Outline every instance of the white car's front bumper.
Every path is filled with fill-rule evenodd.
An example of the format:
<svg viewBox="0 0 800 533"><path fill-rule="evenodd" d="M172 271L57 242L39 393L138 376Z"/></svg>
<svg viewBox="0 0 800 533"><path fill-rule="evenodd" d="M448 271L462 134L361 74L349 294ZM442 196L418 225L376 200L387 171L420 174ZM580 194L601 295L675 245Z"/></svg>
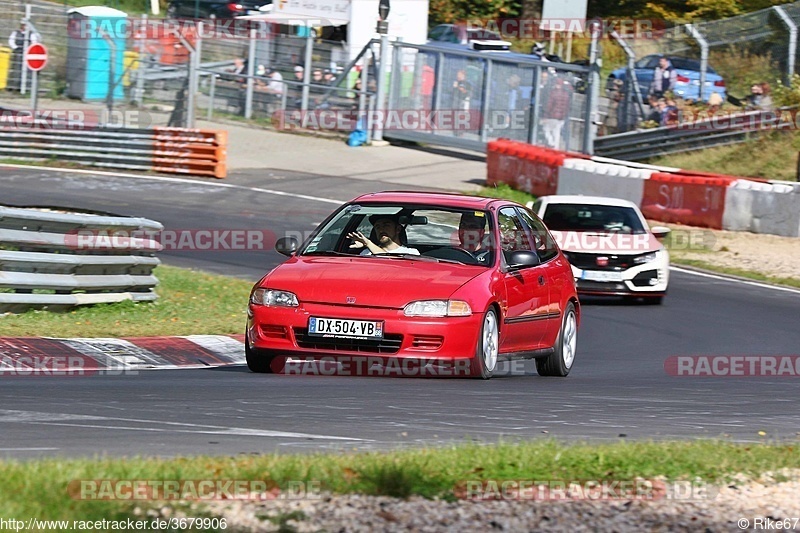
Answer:
<svg viewBox="0 0 800 533"><path fill-rule="evenodd" d="M576 282L578 292L584 294L609 295L632 295L653 296L664 295L667 290L669 279L669 257L667 251L662 251L657 254L656 259L624 269L596 268L579 268L572 264L572 269Z"/></svg>

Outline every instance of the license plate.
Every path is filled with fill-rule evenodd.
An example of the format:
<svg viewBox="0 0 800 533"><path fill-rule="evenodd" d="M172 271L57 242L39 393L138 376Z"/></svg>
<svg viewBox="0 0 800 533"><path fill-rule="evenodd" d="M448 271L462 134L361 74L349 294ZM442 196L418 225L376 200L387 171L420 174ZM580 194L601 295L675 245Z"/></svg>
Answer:
<svg viewBox="0 0 800 533"><path fill-rule="evenodd" d="M370 339L383 339L383 321L368 321L314 317L310 317L308 331L309 335L345 338Z"/></svg>
<svg viewBox="0 0 800 533"><path fill-rule="evenodd" d="M581 275L581 279L590 281L611 282L621 282L623 279L621 272L609 271L583 271Z"/></svg>

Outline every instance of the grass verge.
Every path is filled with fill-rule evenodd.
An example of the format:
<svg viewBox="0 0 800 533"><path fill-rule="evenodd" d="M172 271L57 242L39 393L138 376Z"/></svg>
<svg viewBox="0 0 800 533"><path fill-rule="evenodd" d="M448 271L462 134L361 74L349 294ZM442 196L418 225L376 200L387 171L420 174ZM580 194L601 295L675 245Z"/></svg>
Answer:
<svg viewBox="0 0 800 533"><path fill-rule="evenodd" d="M565 445L552 440L519 444L497 444L489 448L474 444L450 448L420 449L387 453L308 455L277 455L159 459L48 459L20 462L12 461L0 462L0 517L38 517L43 519L116 520L134 516L135 509L158 508L163 504L150 501L89 500L74 497L77 480L262 480L266 487L286 490L300 483L335 493L355 493L405 498L415 495L431 498L453 499L467 481L509 480L558 481L631 481L637 479L701 480L712 483L721 482L738 473L754 477L768 471L800 467L800 447L793 444L735 444L723 441L667 442L625 442L597 445Z"/></svg>
<svg viewBox="0 0 800 533"><path fill-rule="evenodd" d="M535 201L536 197L526 192L514 189L506 184L500 184L494 187L485 186L476 192L470 192L464 193L478 196L510 200L524 205L530 201Z"/></svg>
<svg viewBox="0 0 800 533"><path fill-rule="evenodd" d="M246 316L246 305L252 283L247 281L185 269L160 265L153 273L161 280L157 290L160 298L154 302L124 302L81 307L62 313L34 309L18 315L0 315L0 336L109 337L210 334L237 334L243 332Z"/></svg>
<svg viewBox="0 0 800 533"><path fill-rule="evenodd" d="M800 148L800 135L793 131L756 132L746 143L717 147L656 158L648 162L653 164L747 177L755 177L779 180L797 181L798 169L797 165Z"/></svg>

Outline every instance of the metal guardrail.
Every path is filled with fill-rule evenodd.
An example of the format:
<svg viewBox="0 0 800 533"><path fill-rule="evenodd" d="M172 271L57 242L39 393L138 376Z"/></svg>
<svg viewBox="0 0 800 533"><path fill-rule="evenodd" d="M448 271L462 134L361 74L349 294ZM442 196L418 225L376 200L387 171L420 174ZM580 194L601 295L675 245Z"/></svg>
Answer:
<svg viewBox="0 0 800 533"><path fill-rule="evenodd" d="M790 108L782 108L775 111L759 111L714 117L704 120L663 127L597 137L594 142L594 155L631 161L639 161L659 156L745 142L754 134L766 130L794 127L794 122L782 122L782 112L792 112L792 117L795 110Z"/></svg>
<svg viewBox="0 0 800 533"><path fill-rule="evenodd" d="M157 127L148 129L106 127L98 124L55 122L36 119L27 120L3 114L0 118L0 157L28 160L51 160L68 161L93 166L110 168L196 175L224 178L227 174L226 161L227 131L207 130Z"/></svg>
<svg viewBox="0 0 800 533"><path fill-rule="evenodd" d="M154 255L162 246L150 238L141 238L131 247L131 241L113 236L162 231L163 225L149 219L60 212L46 210L5 207L0 206L0 312L19 311L37 307L62 307L129 300L136 301L154 301L158 296L153 290L159 281L151 272L160 262Z"/></svg>

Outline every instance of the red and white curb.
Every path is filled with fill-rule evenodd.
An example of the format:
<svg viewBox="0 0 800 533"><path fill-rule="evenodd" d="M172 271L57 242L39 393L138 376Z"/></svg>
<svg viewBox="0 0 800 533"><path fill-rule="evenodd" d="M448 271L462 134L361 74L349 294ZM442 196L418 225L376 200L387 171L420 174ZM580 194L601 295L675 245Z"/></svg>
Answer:
<svg viewBox="0 0 800 533"><path fill-rule="evenodd" d="M38 337L0 338L0 376L4 374L44 373L71 372L79 368L88 371L107 371L203 368L245 364L243 335L192 335L188 336L171 336L128 338L54 338Z"/></svg>

